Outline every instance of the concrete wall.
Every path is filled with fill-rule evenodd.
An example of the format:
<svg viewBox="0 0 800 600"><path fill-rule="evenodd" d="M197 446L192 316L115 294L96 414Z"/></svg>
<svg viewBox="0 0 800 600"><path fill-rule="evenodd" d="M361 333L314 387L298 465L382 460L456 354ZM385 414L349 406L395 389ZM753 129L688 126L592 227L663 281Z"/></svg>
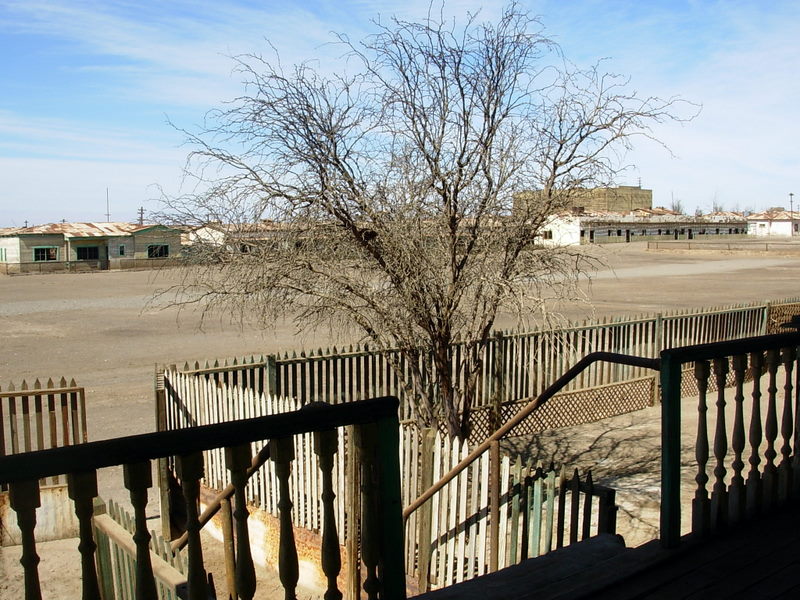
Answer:
<svg viewBox="0 0 800 600"><path fill-rule="evenodd" d="M174 258L181 255L181 239L179 231L165 228L153 228L132 234L135 242L134 255L130 258L143 259L148 259L148 246L153 245L167 245L169 248L169 258ZM126 255L128 250L126 246ZM149 259L152 260L160 260L158 259Z"/></svg>
<svg viewBox="0 0 800 600"><path fill-rule="evenodd" d="M57 262L62 262L66 260L66 250L64 238L59 234L54 235L31 235L29 236L23 235L19 237L20 243L20 262L34 262L34 248L39 247L58 247ZM44 262L53 262L51 261L41 261Z"/></svg>
<svg viewBox="0 0 800 600"><path fill-rule="evenodd" d="M133 258L135 250L135 241L133 236L126 236L122 237L111 237L107 239L108 257L110 260L119 259ZM120 249L124 247L124 254L120 254Z"/></svg>

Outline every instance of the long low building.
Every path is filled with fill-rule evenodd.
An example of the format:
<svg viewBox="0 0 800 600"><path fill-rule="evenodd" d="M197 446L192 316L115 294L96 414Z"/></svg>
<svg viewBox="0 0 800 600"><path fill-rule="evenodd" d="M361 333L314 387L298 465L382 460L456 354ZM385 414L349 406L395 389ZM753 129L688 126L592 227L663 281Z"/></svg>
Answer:
<svg viewBox="0 0 800 600"><path fill-rule="evenodd" d="M45 272L65 270L91 270L145 268L161 265L181 255L181 234L180 230L160 225L145 225L116 222L103 223L56 223L29 227L0 229L0 272L8 273Z"/></svg>
<svg viewBox="0 0 800 600"><path fill-rule="evenodd" d="M642 209L621 213L606 211L577 211L552 217L544 227L541 233L541 240L543 244L562 245L623 242L666 239L694 239L700 237L722 235L746 235L748 231L748 223L746 217L738 213L715 213L692 217L661 208L654 209Z"/></svg>

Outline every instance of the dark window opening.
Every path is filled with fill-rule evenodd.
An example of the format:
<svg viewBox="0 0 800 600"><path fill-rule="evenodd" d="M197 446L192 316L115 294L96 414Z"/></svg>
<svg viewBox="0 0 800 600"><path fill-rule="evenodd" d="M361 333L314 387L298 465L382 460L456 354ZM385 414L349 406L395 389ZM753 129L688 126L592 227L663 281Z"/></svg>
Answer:
<svg viewBox="0 0 800 600"><path fill-rule="evenodd" d="M553 232L550 230L544 230L543 233L543 239L548 240L552 240L553 238Z"/></svg>
<svg viewBox="0 0 800 600"><path fill-rule="evenodd" d="M95 246L90 247L76 247L77 260L99 260L99 247Z"/></svg>
<svg viewBox="0 0 800 600"><path fill-rule="evenodd" d="M169 245L148 245L147 252L148 258L167 258L169 255Z"/></svg>

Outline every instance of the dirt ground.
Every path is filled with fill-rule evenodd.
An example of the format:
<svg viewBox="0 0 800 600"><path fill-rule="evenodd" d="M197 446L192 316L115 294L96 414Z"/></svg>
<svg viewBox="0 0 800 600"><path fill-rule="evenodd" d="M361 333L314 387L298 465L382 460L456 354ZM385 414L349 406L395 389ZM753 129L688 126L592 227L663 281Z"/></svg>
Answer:
<svg viewBox="0 0 800 600"><path fill-rule="evenodd" d="M277 323L272 331L244 329L222 317L207 321L200 330L198 312L146 307L155 290L168 286L177 276L175 271L153 271L15 276L0 276L0 388L6 390L9 384L64 376L86 387L89 436L93 440L153 431L153 372L155 363L170 363L274 352L280 350L313 348L356 341L328 331L299 331L290 323ZM800 259L766 254L760 255L648 252L643 242L599 248L607 265L583 286L592 305L580 304L559 307L566 317L577 320L594 316L651 313L678 309L800 296ZM0 551L0 581L10 576L8 552ZM107 479L122 480L117 472L101 477L101 496ZM151 500L147 515L158 518L158 505ZM122 492L120 483L110 483L113 497ZM0 598L11 598L7 588L0 587ZM498 324L499 328L515 325L509 319Z"/></svg>
<svg viewBox="0 0 800 600"><path fill-rule="evenodd" d="M201 331L198 313L188 310L145 308L155 290L165 287L176 278L175 270L15 276L0 276L0 388L7 389L8 383L60 377L73 378L87 389L90 439L100 439L153 431L153 372L155 363L174 363L324 346L357 341L328 331L297 330L291 323L276 323L273 331L246 330L220 316L206 321ZM560 307L566 317L577 320L594 316L649 313L695 307L800 296L800 259L766 255L688 254L648 252L643 242L602 248L608 267L601 270L584 286L591 303ZM507 318L499 326L514 326Z"/></svg>

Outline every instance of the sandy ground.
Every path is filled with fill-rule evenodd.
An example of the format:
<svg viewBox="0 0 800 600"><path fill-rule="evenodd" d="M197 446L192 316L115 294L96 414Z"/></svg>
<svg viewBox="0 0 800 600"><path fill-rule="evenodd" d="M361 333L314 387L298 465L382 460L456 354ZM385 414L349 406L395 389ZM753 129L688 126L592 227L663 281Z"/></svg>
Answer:
<svg viewBox="0 0 800 600"><path fill-rule="evenodd" d="M0 389L27 380L67 377L86 387L89 434L92 440L152 431L154 427L153 408L153 365L273 352L288 349L313 348L356 341L331 332L298 330L290 323L277 323L274 330L264 332L240 327L222 317L206 321L200 330L197 312L146 307L154 292L176 279L176 272L108 272L0 277ZM796 258L767 255L739 255L648 252L642 242L601 248L608 267L600 270L584 288L593 305L578 304L559 307L567 317L575 320L594 316L651 313L685 308L800 296L800 262ZM119 469L101 474L101 495L124 500ZM0 549L0 581L14 579L10 551ZM147 510L150 518L158 518L158 504L152 500ZM0 584L0 599L19 597ZM54 564L45 571L61 575L61 569ZM508 319L497 324L501 328L515 325ZM625 416L619 427L631 430ZM641 446L648 454L658 449ZM53 542L58 551L63 542ZM44 597L71 597L59 594ZM648 480L643 485L658 485Z"/></svg>

